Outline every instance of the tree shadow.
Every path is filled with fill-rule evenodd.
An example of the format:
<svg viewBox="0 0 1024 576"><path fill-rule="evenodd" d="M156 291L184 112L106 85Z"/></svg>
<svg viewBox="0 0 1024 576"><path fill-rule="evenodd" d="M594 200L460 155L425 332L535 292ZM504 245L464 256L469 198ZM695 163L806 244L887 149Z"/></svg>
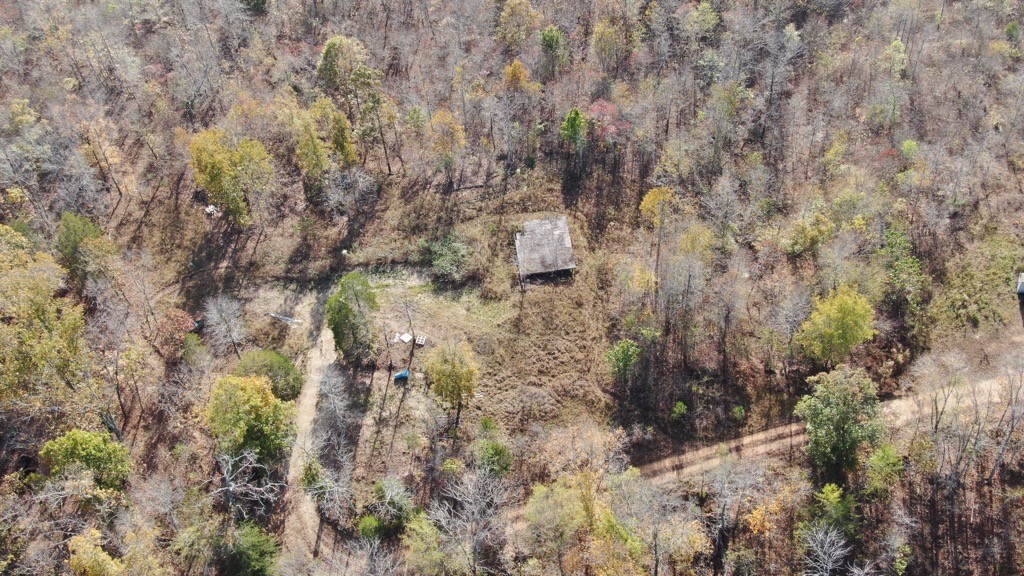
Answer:
<svg viewBox="0 0 1024 576"><path fill-rule="evenodd" d="M180 291L186 303L196 306L206 298L221 292L244 279L251 270L252 262L246 256L247 248L254 235L254 231L241 231L221 220L217 225L204 233L202 240L191 253L186 273L182 275L180 282Z"/></svg>
<svg viewBox="0 0 1024 576"><path fill-rule="evenodd" d="M568 209L573 210L577 209L580 200L585 190L585 179L582 163L572 158L567 158L562 173L561 184L561 188L564 206Z"/></svg>

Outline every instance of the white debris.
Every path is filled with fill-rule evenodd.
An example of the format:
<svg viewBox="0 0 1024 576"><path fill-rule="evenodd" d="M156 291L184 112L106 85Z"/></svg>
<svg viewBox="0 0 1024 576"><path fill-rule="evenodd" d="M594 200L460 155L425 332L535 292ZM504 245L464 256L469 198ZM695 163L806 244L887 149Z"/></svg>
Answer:
<svg viewBox="0 0 1024 576"><path fill-rule="evenodd" d="M285 316L272 313L268 313L267 315L273 318L277 319L290 325L301 324L303 321Z"/></svg>

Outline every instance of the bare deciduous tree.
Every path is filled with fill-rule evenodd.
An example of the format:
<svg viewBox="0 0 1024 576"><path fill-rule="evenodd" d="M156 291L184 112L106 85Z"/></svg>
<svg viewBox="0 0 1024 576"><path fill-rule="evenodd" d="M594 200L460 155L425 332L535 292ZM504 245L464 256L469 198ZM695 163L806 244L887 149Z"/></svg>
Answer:
<svg viewBox="0 0 1024 576"><path fill-rule="evenodd" d="M336 218L345 215L351 219L357 216L361 207L377 193L379 185L372 176L358 167L342 171L337 170L332 173L330 184L327 191L325 206Z"/></svg>
<svg viewBox="0 0 1024 576"><path fill-rule="evenodd" d="M248 519L252 517L262 518L268 515L287 485L275 478L274 472L258 462L257 454L247 450L238 455L221 454L216 458L220 473L220 486L211 492L212 496L223 497L237 518Z"/></svg>
<svg viewBox="0 0 1024 576"><path fill-rule="evenodd" d="M342 460L342 466L325 467L319 459L309 464L321 466L314 482L302 486L316 504L321 515L325 520L341 525L349 516L353 508L352 496L353 492L351 473L352 469L351 455L346 455Z"/></svg>
<svg viewBox="0 0 1024 576"><path fill-rule="evenodd" d="M505 536L505 521L503 507L509 496L509 487L503 479L484 473L468 472L457 482L444 490L442 499L435 502L430 508L429 517L443 536L442 549L448 554L460 557L456 564L467 566L473 574L487 573L499 567L492 564Z"/></svg>
<svg viewBox="0 0 1024 576"><path fill-rule="evenodd" d="M396 555L392 549L384 544L378 539L361 539L350 545L350 554L353 565L350 572L346 571L345 574L359 574L367 576L397 576L404 573L404 563L400 556Z"/></svg>
<svg viewBox="0 0 1024 576"><path fill-rule="evenodd" d="M634 468L612 478L610 489L612 509L616 519L634 535L643 541L646 553L644 561L647 572L653 576L658 576L666 573L673 558L685 563L692 559L701 543L706 541L700 533L699 511L692 505L685 505L680 497L642 478Z"/></svg>
<svg viewBox="0 0 1024 576"><path fill-rule="evenodd" d="M206 320L206 332L209 343L218 353L223 354L232 351L241 359L240 347L245 341L248 335L244 320L244 312L241 302L237 299L228 295L222 294L207 299L204 305L204 313Z"/></svg>
<svg viewBox="0 0 1024 576"><path fill-rule="evenodd" d="M837 528L830 526L816 526L808 531L805 537L805 543L806 549L804 557L805 568L803 574L807 576L833 576L841 573L845 565L845 560L852 549L844 536Z"/></svg>
<svg viewBox="0 0 1024 576"><path fill-rule="evenodd" d="M713 471L708 479L710 492L714 495L715 507L709 528L716 546L716 553L723 553L731 531L737 525L741 514L751 497L763 483L764 475L764 468L757 463L743 462L735 458L728 458L723 464Z"/></svg>
<svg viewBox="0 0 1024 576"><path fill-rule="evenodd" d="M376 515L384 521L391 522L407 517L413 509L413 497L407 486L398 478L394 476L388 476L375 483L376 500L371 507Z"/></svg>

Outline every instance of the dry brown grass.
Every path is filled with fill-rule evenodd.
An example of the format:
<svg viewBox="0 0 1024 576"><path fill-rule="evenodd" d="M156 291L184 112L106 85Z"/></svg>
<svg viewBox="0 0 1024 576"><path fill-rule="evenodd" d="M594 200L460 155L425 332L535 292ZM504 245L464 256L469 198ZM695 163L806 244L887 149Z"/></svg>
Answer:
<svg viewBox="0 0 1024 576"><path fill-rule="evenodd" d="M446 411L436 403L427 389L421 361L432 348L445 342L468 342L480 364L480 379L476 395L470 399L462 417L463 428L470 431L481 417L491 417L510 433L518 433L538 424L544 426L586 418L605 419L611 407L609 371L605 363L604 311L594 274L586 271L588 258L585 247L578 252L582 271L574 277L530 285L524 293L514 290L506 298L484 299L477 288L448 291L437 288L424 272L403 269L371 276L381 308L374 318L380 336L377 372L364 379L371 382L356 456L357 482L377 480L385 475L415 476L422 474L424 450L431 427ZM413 349L411 345L393 342L394 334L406 332L427 336L426 347ZM412 379L407 387L397 387L389 380L388 363L393 374L409 365L410 352Z"/></svg>
<svg viewBox="0 0 1024 576"><path fill-rule="evenodd" d="M511 431L538 422L549 422L577 411L600 413L608 401L608 372L603 359L605 348L603 317L596 292L584 275L573 279L529 286L524 294L516 293L509 300L485 301L474 292L440 293L432 291L429 284L407 283L390 285L384 291L381 317L388 336L409 330L406 307L411 311L415 333L427 335L429 347L440 342L468 342L480 361L481 375L477 398L473 399L467 413L470 417L491 416ZM397 358L406 358L407 347L395 346L392 353ZM414 359L413 371L419 367Z"/></svg>

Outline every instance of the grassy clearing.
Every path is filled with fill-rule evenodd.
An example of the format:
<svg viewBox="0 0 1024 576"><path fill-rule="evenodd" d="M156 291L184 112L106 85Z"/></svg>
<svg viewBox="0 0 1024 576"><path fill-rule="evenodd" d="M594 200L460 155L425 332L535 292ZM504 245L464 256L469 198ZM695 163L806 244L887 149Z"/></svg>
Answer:
<svg viewBox="0 0 1024 576"><path fill-rule="evenodd" d="M375 319L379 333L378 369L369 379L371 383L360 443L356 450L357 477L372 480L388 474L421 474L430 427L446 414L427 391L422 362L432 348L445 342L468 342L480 364L480 384L463 414L463 425L470 430L481 417L490 417L511 434L539 424L545 425L608 413L610 378L605 362L604 317L597 289L590 275L580 274L572 279L530 286L525 293L515 292L511 298L492 300L481 298L479 289L441 290L419 271L397 270L371 276L381 308ZM427 336L424 348L393 341L394 335L406 332ZM409 366L413 375L407 387L395 386L388 371L389 359L392 373Z"/></svg>

